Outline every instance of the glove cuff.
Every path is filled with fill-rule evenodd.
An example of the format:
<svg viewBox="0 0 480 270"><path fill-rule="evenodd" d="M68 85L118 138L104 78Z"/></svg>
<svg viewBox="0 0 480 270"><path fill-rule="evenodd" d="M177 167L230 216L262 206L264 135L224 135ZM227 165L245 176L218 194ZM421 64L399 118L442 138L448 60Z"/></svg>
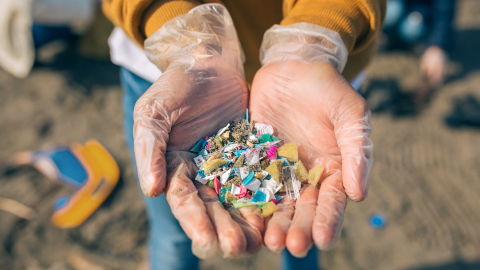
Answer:
<svg viewBox="0 0 480 270"><path fill-rule="evenodd" d="M217 4L206 4L195 7L187 13L176 17L168 21L164 25L145 41L145 51L148 58L153 63L163 72L171 65L183 67L187 71L193 68L204 68L205 62L209 65L232 68L243 75L243 65L244 57L231 16L228 11L223 5Z"/></svg>
<svg viewBox="0 0 480 270"><path fill-rule="evenodd" d="M338 33L332 30L316 25L308 23L298 23L284 26L274 25L265 33L260 51L260 60L263 65L286 60L297 60L310 63L317 62L329 62L340 72L342 72L346 64L348 56L348 51L343 41Z"/></svg>

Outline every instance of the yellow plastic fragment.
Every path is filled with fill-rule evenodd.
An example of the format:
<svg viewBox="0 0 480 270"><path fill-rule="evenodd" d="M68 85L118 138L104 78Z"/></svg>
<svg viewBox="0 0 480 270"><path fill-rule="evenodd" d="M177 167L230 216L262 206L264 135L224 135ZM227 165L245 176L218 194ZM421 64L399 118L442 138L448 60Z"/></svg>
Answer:
<svg viewBox="0 0 480 270"><path fill-rule="evenodd" d="M208 174L209 173L215 169L228 163L229 162L223 159L212 159L214 160L209 160L205 162L204 162L203 166L204 172Z"/></svg>
<svg viewBox="0 0 480 270"><path fill-rule="evenodd" d="M283 178L282 165L282 161L279 159L278 159L273 162L265 169L269 174L276 182L278 184L283 184Z"/></svg>
<svg viewBox="0 0 480 270"><path fill-rule="evenodd" d="M294 142L290 142L278 148L277 151L278 155L287 159L291 162L298 162L298 151L297 144Z"/></svg>
<svg viewBox="0 0 480 270"><path fill-rule="evenodd" d="M295 173L297 180L298 180L303 183L307 182L308 180L308 171L307 169L301 160L300 160L294 165L296 165L296 169Z"/></svg>
<svg viewBox="0 0 480 270"><path fill-rule="evenodd" d="M259 179L263 177L262 173L258 172L254 174L254 178L258 178Z"/></svg>
<svg viewBox="0 0 480 270"><path fill-rule="evenodd" d="M261 212L262 217L266 218L267 217L273 214L278 208L273 202L269 202L269 203L265 205L262 209L262 214Z"/></svg>
<svg viewBox="0 0 480 270"><path fill-rule="evenodd" d="M308 183L313 186L316 187L318 187L319 183L320 180L324 170L324 167L321 165L319 165L309 171L308 176Z"/></svg>

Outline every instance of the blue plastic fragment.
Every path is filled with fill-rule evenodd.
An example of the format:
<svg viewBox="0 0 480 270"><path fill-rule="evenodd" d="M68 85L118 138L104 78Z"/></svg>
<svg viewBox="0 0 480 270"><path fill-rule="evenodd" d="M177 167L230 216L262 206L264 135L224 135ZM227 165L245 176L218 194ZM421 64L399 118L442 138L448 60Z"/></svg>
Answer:
<svg viewBox="0 0 480 270"><path fill-rule="evenodd" d="M241 154L247 150L239 150L233 153L238 157L240 157Z"/></svg>
<svg viewBox="0 0 480 270"><path fill-rule="evenodd" d="M275 195L274 195L276 200L278 201L276 202L280 202L284 197L285 196Z"/></svg>
<svg viewBox="0 0 480 270"><path fill-rule="evenodd" d="M246 110L246 121L249 122L249 118L248 107Z"/></svg>
<svg viewBox="0 0 480 270"><path fill-rule="evenodd" d="M378 214L373 214L370 218L369 223L371 227L375 229L379 229L383 228L386 224L386 217L382 214L376 213Z"/></svg>
<svg viewBox="0 0 480 270"><path fill-rule="evenodd" d="M241 177L241 175L239 169L240 168L233 168L233 170L236 176Z"/></svg>
<svg viewBox="0 0 480 270"><path fill-rule="evenodd" d="M252 197L251 200L253 202L264 202L266 199L266 194L265 194L262 192L258 190L256 190L256 191Z"/></svg>
<svg viewBox="0 0 480 270"><path fill-rule="evenodd" d="M247 177L243 180L243 186L245 186L252 182L254 178L254 173L252 170Z"/></svg>
<svg viewBox="0 0 480 270"><path fill-rule="evenodd" d="M285 158L281 157L280 159L282 160L282 165L285 166L289 166L290 165L289 161Z"/></svg>
<svg viewBox="0 0 480 270"><path fill-rule="evenodd" d="M205 147L208 143L205 139L202 146L202 148L206 148Z"/></svg>
<svg viewBox="0 0 480 270"><path fill-rule="evenodd" d="M205 175L204 170L197 170L196 172L203 178L205 178Z"/></svg>
<svg viewBox="0 0 480 270"><path fill-rule="evenodd" d="M203 147L204 143L205 142L207 142L203 139L199 140L190 150L192 152L197 152L197 153L201 151Z"/></svg>
<svg viewBox="0 0 480 270"><path fill-rule="evenodd" d="M264 148L265 147L258 144L254 144L255 149L256 148L259 148L263 150Z"/></svg>
<svg viewBox="0 0 480 270"><path fill-rule="evenodd" d="M219 190L219 195L221 203L224 203L225 201L225 196L226 192L231 190L231 187L225 187L227 188L223 188Z"/></svg>
<svg viewBox="0 0 480 270"><path fill-rule="evenodd" d="M200 151L199 154L199 155L206 156L208 155L208 152L204 149Z"/></svg>

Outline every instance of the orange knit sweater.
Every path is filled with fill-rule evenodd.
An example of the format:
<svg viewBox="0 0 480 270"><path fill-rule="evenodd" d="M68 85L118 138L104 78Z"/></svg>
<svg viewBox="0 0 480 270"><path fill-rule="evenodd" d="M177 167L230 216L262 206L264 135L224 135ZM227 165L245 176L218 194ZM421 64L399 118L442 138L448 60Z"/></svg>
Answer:
<svg viewBox="0 0 480 270"><path fill-rule="evenodd" d="M251 82L256 72L260 67L259 56L259 50L264 32L275 24L287 25L300 22L306 22L322 26L333 30L339 33L347 48L349 53L348 61L343 74L347 79L351 79L364 69L374 52L375 48L375 39L381 28L385 13L387 0L225 0L221 1L213 0L206 1L186 0L103 0L103 10L106 16L116 25L121 27L129 37L143 47L143 41L156 31L167 21L179 15L184 14L196 6L205 3L220 3L227 7L233 19L241 44L246 56L245 73L247 81Z"/></svg>

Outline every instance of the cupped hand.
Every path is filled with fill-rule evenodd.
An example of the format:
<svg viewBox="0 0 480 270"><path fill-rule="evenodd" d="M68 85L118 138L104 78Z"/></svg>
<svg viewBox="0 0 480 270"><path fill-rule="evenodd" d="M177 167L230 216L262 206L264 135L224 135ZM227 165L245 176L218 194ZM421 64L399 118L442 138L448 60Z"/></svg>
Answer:
<svg viewBox="0 0 480 270"><path fill-rule="evenodd" d="M295 202L284 199L279 205L279 210L267 221L264 236L264 244L273 251L280 252L286 247L294 256L301 257L305 256L314 243L321 250L331 249L339 239L348 197L355 201L362 201L367 197L370 171L373 160L372 143L369 138L370 130L370 111L364 98L356 92L337 70L330 63L324 62L307 63L287 60L264 65L257 73L254 79L250 95L250 110L252 119L258 122L272 125L278 137L285 142L295 141L298 145L300 158L310 170L321 163L325 168L320 188L307 186L301 190L299 199Z"/></svg>
<svg viewBox="0 0 480 270"><path fill-rule="evenodd" d="M210 4L196 7L186 14L178 16L166 23L145 42L146 56L164 72L159 78L137 102L134 111L134 148L140 185L144 193L148 196L154 197L164 193L174 215L187 235L192 241L192 252L201 259L211 257L218 251L225 257L234 257L257 252L262 243L263 220L259 208L249 207L239 210L229 207L224 208L214 190L194 180L196 168L192 160L194 155L188 152L197 141L213 134L230 122L244 116L248 103L248 90L244 78L240 47L230 15L222 5Z"/></svg>

